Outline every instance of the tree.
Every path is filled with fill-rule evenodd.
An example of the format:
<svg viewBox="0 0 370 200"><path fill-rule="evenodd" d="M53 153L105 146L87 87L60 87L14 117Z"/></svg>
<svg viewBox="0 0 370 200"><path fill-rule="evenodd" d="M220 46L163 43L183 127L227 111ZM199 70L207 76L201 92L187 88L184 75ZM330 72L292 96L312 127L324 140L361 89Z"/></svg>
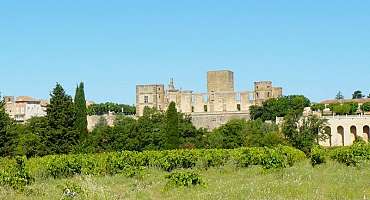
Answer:
<svg viewBox="0 0 370 200"><path fill-rule="evenodd" d="M318 116L301 117L301 115L289 114L284 118L284 122L282 128L283 133L287 139L294 147L299 149L306 153L307 155L310 154L311 149L314 145L319 143L319 141L322 141L328 138L330 133L326 133L325 128L328 120L317 117Z"/></svg>
<svg viewBox="0 0 370 200"><path fill-rule="evenodd" d="M105 102L107 103L93 104L88 106L87 111L88 115L102 115L107 114L110 112L112 112L116 114L130 115L134 115L136 114L136 110L135 106L132 106L123 104L119 104L110 102Z"/></svg>
<svg viewBox="0 0 370 200"><path fill-rule="evenodd" d="M369 95L368 94L367 98L370 98L370 92Z"/></svg>
<svg viewBox="0 0 370 200"><path fill-rule="evenodd" d="M180 144L179 139L180 136L179 131L179 119L176 107L176 104L173 102L171 102L166 112L166 138L167 140L166 145L167 149L173 149L178 148Z"/></svg>
<svg viewBox="0 0 370 200"><path fill-rule="evenodd" d="M75 126L76 130L78 130L81 134L85 136L87 132L87 115L86 102L84 90L84 84L82 81L77 87L74 101L76 117Z"/></svg>
<svg viewBox="0 0 370 200"><path fill-rule="evenodd" d="M47 115L48 125L50 130L47 136L47 145L49 149L50 153L67 153L72 151L74 145L79 144L80 134L75 128L75 114L74 105L71 96L67 95L61 85L57 83L51 94L50 103L47 107Z"/></svg>
<svg viewBox="0 0 370 200"><path fill-rule="evenodd" d="M344 96L343 96L341 91L337 91L339 92L337 93L335 99L340 100L344 99Z"/></svg>
<svg viewBox="0 0 370 200"><path fill-rule="evenodd" d="M16 145L17 131L12 131L11 127L15 124L14 123L13 120L11 120L5 109L5 105L4 100L3 100L0 95L0 156L8 156L13 154Z"/></svg>
<svg viewBox="0 0 370 200"><path fill-rule="evenodd" d="M361 98L365 97L362 93L362 91L358 90L354 91L354 92L352 96L352 99L363 99Z"/></svg>
<svg viewBox="0 0 370 200"><path fill-rule="evenodd" d="M270 99L264 102L262 106L251 106L250 111L251 118L255 120L258 119L262 119L263 121L270 120L275 121L277 116L278 117L283 117L292 112L297 113L297 114L302 113L305 107L309 107L311 105L310 100L302 95L288 95L290 96L286 96L275 99Z"/></svg>

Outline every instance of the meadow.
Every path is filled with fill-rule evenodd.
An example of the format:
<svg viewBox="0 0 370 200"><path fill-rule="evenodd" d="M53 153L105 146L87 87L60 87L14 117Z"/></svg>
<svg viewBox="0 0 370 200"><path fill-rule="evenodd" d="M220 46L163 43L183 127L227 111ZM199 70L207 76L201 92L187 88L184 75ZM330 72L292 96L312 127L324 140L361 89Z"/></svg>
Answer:
<svg viewBox="0 0 370 200"><path fill-rule="evenodd" d="M13 169L15 177L20 177L6 183L7 177L3 175L0 191L0 199L283 199L370 199L370 145L356 145L358 146L337 148L329 151L323 149L315 150L311 159L305 158L300 151L290 147L281 146L276 148L245 148L229 150L179 150L151 152L116 152L106 154L51 156L26 160L23 167L18 167L18 171ZM171 184L168 176L178 172L182 175L191 172L195 177L186 176L175 179L180 185ZM14 159L3 159L0 163L1 168L14 167ZM30 182L21 187L16 184L12 186L13 182L22 184L28 176L32 177ZM90 160L95 160L95 165L91 165ZM186 186L179 186L183 183L191 183ZM313 160L317 160L316 165L312 166ZM194 180L200 180L199 184L195 184ZM188 178L191 182L182 182Z"/></svg>

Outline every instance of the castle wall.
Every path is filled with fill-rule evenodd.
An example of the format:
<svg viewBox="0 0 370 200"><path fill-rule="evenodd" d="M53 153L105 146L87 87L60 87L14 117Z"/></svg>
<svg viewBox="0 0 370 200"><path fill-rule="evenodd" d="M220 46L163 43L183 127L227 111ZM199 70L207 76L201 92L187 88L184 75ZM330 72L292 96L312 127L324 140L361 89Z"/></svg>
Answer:
<svg viewBox="0 0 370 200"><path fill-rule="evenodd" d="M232 112L228 113L193 113L191 114L192 120L193 125L197 128L205 128L211 130L212 130L219 127L224 124L233 119L244 119L249 121L250 117L249 113L245 112Z"/></svg>

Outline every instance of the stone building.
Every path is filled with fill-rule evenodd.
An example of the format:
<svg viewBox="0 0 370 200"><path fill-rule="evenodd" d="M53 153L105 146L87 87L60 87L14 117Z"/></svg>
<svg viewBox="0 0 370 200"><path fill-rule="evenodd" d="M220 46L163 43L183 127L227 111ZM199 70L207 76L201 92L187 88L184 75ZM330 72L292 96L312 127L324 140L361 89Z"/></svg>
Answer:
<svg viewBox="0 0 370 200"><path fill-rule="evenodd" d="M178 111L186 114L191 115L193 123L197 128L201 127L211 129L215 128L225 123L231 119L237 118L242 119L249 119L249 107L252 105L259 105L264 101L271 98L276 98L282 96L282 88L272 87L272 81L267 81L255 82L255 91L246 91L236 92L234 89L234 74L232 71L224 70L218 71L209 71L207 74L207 93L195 93L190 90L180 90L176 89L172 78L166 90L163 84L145 85L136 85L136 107L138 116L142 116L145 107L155 108L159 110L165 111L170 102L175 102Z"/></svg>
<svg viewBox="0 0 370 200"><path fill-rule="evenodd" d="M370 116L366 115L355 115L351 116L324 116L324 118L328 120L328 125L325 129L332 136L325 141L320 143L321 145L326 146L347 146L352 145L356 137L360 137L364 140L370 143L370 133L369 129L370 125Z"/></svg>
<svg viewBox="0 0 370 200"><path fill-rule="evenodd" d="M36 99L28 96L20 96L15 98L14 96L5 96L4 99L6 112L10 115L9 116L18 122L23 122L33 117L38 117L47 115L46 114L46 107L49 101Z"/></svg>

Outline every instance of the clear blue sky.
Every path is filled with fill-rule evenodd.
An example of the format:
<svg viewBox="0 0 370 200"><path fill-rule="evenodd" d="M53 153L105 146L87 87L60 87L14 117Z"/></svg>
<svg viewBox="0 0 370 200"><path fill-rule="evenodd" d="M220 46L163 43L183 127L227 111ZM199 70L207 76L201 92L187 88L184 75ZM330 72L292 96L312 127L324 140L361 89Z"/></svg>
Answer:
<svg viewBox="0 0 370 200"><path fill-rule="evenodd" d="M191 0L182 1L170 0L150 1L96 0L31 0L1 0L0 5L0 90L3 95L28 95L46 99L56 82L60 82L70 94L74 94L74 88L79 81L85 81L87 98L98 102L111 101L131 104L135 102L135 85L149 83L167 83L170 77L174 77L177 87L202 92L206 91L206 70L229 69L235 72L236 86L237 90L252 90L254 80L272 80L275 85L284 87L284 94L303 94L315 101L334 97L337 91L341 90L347 98L356 89L363 90L367 95L370 91L370 1L362 0L309 0L294 1L290 0L221 1Z"/></svg>

